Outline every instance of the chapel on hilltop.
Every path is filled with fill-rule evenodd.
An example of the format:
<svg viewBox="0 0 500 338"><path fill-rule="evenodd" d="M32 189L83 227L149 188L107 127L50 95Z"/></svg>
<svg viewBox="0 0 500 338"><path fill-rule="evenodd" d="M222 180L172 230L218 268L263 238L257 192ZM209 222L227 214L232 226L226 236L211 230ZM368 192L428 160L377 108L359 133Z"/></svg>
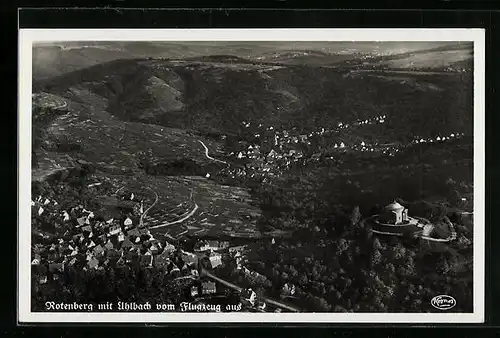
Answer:
<svg viewBox="0 0 500 338"><path fill-rule="evenodd" d="M380 222L390 224L394 224L396 225L408 223L409 219L408 218L408 209L403 206L395 201L390 204L386 206L382 212L380 213L378 218Z"/></svg>
<svg viewBox="0 0 500 338"><path fill-rule="evenodd" d="M384 208L379 214L374 216L372 222L372 231L379 234L403 236L403 235L407 234L415 237L421 235L426 224L418 218L408 216L408 209L395 201L384 207Z"/></svg>

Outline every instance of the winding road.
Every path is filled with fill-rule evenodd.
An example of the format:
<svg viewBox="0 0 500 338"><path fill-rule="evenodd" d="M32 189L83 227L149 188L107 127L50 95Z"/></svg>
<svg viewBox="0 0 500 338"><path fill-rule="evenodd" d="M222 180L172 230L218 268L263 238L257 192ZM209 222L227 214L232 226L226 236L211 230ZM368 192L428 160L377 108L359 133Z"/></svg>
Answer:
<svg viewBox="0 0 500 338"><path fill-rule="evenodd" d="M64 103L62 105L54 107L51 108L55 109L62 109L67 107L68 106L68 102L66 101L64 101Z"/></svg>
<svg viewBox="0 0 500 338"><path fill-rule="evenodd" d="M141 214L139 221L139 225L142 226L144 217L148 215L146 214L155 206L159 199L159 195L152 189L148 187L146 189L150 190L155 195L155 199L153 203ZM115 191L114 195L118 194L118 193L126 187L122 186Z"/></svg>
<svg viewBox="0 0 500 338"><path fill-rule="evenodd" d="M224 161L214 158L209 155L209 150L204 143L200 140L198 140L203 147L204 147L205 151L205 156L209 159L213 161L214 161L226 164L227 165L228 163Z"/></svg>
<svg viewBox="0 0 500 338"><path fill-rule="evenodd" d="M457 234L455 229L452 223L450 222L448 222L448 224L450 232L450 236L449 236L446 238L435 238L427 236L420 236L420 238L434 242L439 242L443 243L450 242L456 239L457 238Z"/></svg>
<svg viewBox="0 0 500 338"><path fill-rule="evenodd" d="M193 201L194 202L194 206L193 208L187 215L182 218L175 221L160 224L149 228L150 229L156 229L176 224L181 223L192 217L197 211L199 207L193 197L193 192L191 192L191 197L190 197ZM209 150L205 144L200 140L198 140L200 144L204 147L205 151L205 156L210 160L222 163L229 165L227 162L220 160L214 158L209 155ZM153 204L141 215L141 225L143 218L147 213L156 203L158 199L158 196L155 191L155 193L157 198Z"/></svg>
<svg viewBox="0 0 500 338"><path fill-rule="evenodd" d="M144 218L151 209L155 206L159 199L159 197L157 193L152 189L148 187L147 189L148 189L154 193L155 195L155 201L141 214L139 223L141 227L143 224L143 220Z"/></svg>
<svg viewBox="0 0 500 338"><path fill-rule="evenodd" d="M181 223L185 221L191 217L195 214L199 207L195 201L193 197L192 191L191 193L191 199L192 199L194 203L194 207L187 215L180 219L175 221L164 223L148 228L151 229L156 229L175 224ZM147 210L148 212L149 210L153 205ZM147 212L143 213L146 214L146 213Z"/></svg>
<svg viewBox="0 0 500 338"><path fill-rule="evenodd" d="M196 202L193 198L193 192L191 192L191 198L194 203L194 207L187 215L180 219L175 221L160 224L149 228L150 229L156 229L184 222L185 221L193 216L199 208ZM158 195L155 191L148 187L148 189L152 191L155 195L155 200L141 215L139 223L142 227L144 217L146 217L148 212L155 206L159 199ZM228 165L228 163L224 161L220 160L214 158L209 155L209 151L205 144L200 140L199 141L205 150L205 154L208 159ZM123 187L114 192L116 195Z"/></svg>
<svg viewBox="0 0 500 338"><path fill-rule="evenodd" d="M240 293L244 289L234 284L218 277L212 274L206 270L202 268L201 270L201 274L214 280ZM286 304L281 303L272 299L265 297L261 297L263 301L264 301L277 307L285 309L294 312L300 312L300 310L296 308Z"/></svg>
<svg viewBox="0 0 500 338"><path fill-rule="evenodd" d="M445 243L453 241L457 238L457 235L456 231L452 222L447 222L449 227L450 232L450 236L446 238L435 238L424 235L420 235L416 236L416 237L427 240L432 242L436 242ZM377 234L395 236L402 237L403 235L402 233L398 233L382 231L371 229L372 232ZM372 218L368 218L368 220L370 219Z"/></svg>

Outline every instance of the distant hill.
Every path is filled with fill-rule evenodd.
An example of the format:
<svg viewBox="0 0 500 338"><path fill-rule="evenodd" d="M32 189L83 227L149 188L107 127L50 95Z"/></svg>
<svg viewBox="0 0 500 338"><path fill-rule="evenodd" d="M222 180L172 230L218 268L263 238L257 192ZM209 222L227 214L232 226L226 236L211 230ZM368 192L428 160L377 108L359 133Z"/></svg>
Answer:
<svg viewBox="0 0 500 338"><path fill-rule="evenodd" d="M97 64L118 59L129 58L134 55L120 49L89 46L84 48L63 48L59 46L43 46L39 47L35 46L33 49L33 76L34 80L48 78L60 75Z"/></svg>
<svg viewBox="0 0 500 338"><path fill-rule="evenodd" d="M219 42L215 41L195 42L150 42L146 41L108 42L68 42L40 43L33 46L33 76L35 80L44 79L109 61L120 59L151 58L179 59L206 57L210 59L212 55L227 55L231 58L236 57L259 62L271 62L293 64L331 65L339 62L360 60L362 56L403 56L407 53L430 50L438 48L451 49L464 47L464 43L432 42L355 42L347 41L328 42L314 41L288 42L284 41L256 42Z"/></svg>
<svg viewBox="0 0 500 338"><path fill-rule="evenodd" d="M385 69L403 69L426 70L441 70L450 69L452 70L463 69L471 71L473 62L473 48L472 43L465 43L455 44L428 49L412 51L391 55L383 55L372 58L363 62L363 66L367 68L373 67Z"/></svg>
<svg viewBox="0 0 500 338"><path fill-rule="evenodd" d="M241 57L239 57L232 55L207 55L209 56L190 57L182 59L185 61L190 61L211 62L221 62L240 63L250 63L252 62L248 60Z"/></svg>
<svg viewBox="0 0 500 338"><path fill-rule="evenodd" d="M120 174L146 170L145 166L158 162L167 163L190 162L204 175L209 167L215 164L205 156L204 149L198 141L202 140L214 153L219 146L212 140L207 140L202 137L191 134L185 130L163 127L159 125L141 123L131 118L126 120L118 118L107 111L109 104L122 89L127 88L126 83L120 82L115 78L112 84L103 79L113 79L104 75L101 79L86 77L87 81L79 83L72 77L63 77L68 86L52 88L52 93L60 93L56 95L39 92L44 99L38 99L33 110L33 127L36 134L35 147L40 169L52 166L51 159L57 158L57 163L65 163L70 167L76 160L84 160L94 164L101 171ZM158 98L160 104L171 104L165 92L177 96L177 90L173 87L166 85L163 80L148 78L151 82L144 88L144 92L137 94L136 99L142 95L153 99ZM49 107L50 100L56 103L51 106L66 104L63 112L43 110L40 102ZM171 106L172 110L179 107ZM173 98L171 102L176 102Z"/></svg>
<svg viewBox="0 0 500 338"><path fill-rule="evenodd" d="M217 55L179 63L170 60L122 59L96 65L49 79L34 82L34 92L41 90L63 96L73 89L85 90L103 100L106 112L124 121L155 124L171 128L215 131L222 134L239 135L251 131L243 126L242 121L261 123L279 128L297 128L305 132L346 122L369 118L383 114L388 116L386 123L377 127L377 134L393 135L397 138L415 134L425 137L447 132L472 133L472 73L450 72L444 76L439 73L426 73L411 69L414 73L395 74L373 73L366 67L367 73L351 73L352 67L311 67L304 65L282 65L274 67L267 64L247 65L241 58L223 55ZM420 58L427 55L435 56L434 52L414 54Z"/></svg>

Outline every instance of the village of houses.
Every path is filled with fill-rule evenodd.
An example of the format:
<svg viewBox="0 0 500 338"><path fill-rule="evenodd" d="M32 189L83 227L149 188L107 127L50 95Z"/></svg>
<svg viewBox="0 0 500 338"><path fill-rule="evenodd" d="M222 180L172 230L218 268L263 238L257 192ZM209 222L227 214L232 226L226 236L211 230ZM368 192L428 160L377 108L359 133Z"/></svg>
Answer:
<svg viewBox="0 0 500 338"><path fill-rule="evenodd" d="M244 128L251 128L254 132L255 143L240 142L242 149L238 151L234 151L228 154L238 160L245 159L250 161L249 165L244 168L230 168L229 173L233 178L245 176L254 177L275 177L287 170L295 163L307 163L319 161L322 155L319 151L307 157L302 148L312 145L312 139L344 132L350 129L376 124L385 124L388 118L385 114L373 118L355 121L351 123L339 122L332 128L322 128L307 134L300 134L294 130L279 130L271 125L267 127L261 124L256 126L246 121L242 122ZM402 148L421 143L435 143L444 142L465 137L464 133L455 132L444 135L438 135L432 138L424 138L415 134L407 144L392 144L371 143L360 139L355 142L342 141L340 136L338 142L332 144L332 152L340 152L353 151L371 153L377 153L388 156L395 156ZM272 150L264 152L259 144L264 144L269 141ZM334 160L331 156L323 156L325 160Z"/></svg>
<svg viewBox="0 0 500 338"><path fill-rule="evenodd" d="M203 276L202 271L211 271L233 260L239 272L254 278L259 276L258 272L250 271L246 266L245 245L231 246L228 241L208 240L197 240L192 253L182 249L182 242L170 237L155 238L148 229L140 224L140 216L143 211L142 203L134 202L133 195L126 200L121 201L120 206L133 207L124 219L109 219L105 221L97 221L93 211L85 209L81 204L69 210L60 210L58 201L40 196L31 202L32 210L32 217L40 219L46 215L60 229L65 229L57 236L48 234L38 229L34 229L35 241L32 246L32 271L36 273L38 284L46 284L61 277L65 268L74 266L85 270L104 270L108 267L119 267L138 262L142 268L157 267L174 280L181 280L187 282L188 292L194 300L199 299L201 303L222 292L221 286ZM260 300L252 289L237 287L244 310L265 312L271 310L264 301ZM286 284L283 288L284 295L294 295L296 286ZM279 307L273 310L279 313Z"/></svg>

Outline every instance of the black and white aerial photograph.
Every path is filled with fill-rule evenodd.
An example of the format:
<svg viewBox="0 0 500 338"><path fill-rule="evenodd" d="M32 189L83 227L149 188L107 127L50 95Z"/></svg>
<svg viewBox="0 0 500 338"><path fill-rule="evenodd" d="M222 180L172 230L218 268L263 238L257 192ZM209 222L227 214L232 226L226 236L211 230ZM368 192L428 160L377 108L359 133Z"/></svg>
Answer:
<svg viewBox="0 0 500 338"><path fill-rule="evenodd" d="M474 231L485 224L474 224L474 86L474 42L462 41L453 41L237 41L130 41L78 41L34 42L32 47L31 96L31 188L30 312L230 313L432 313L474 313Z"/></svg>

